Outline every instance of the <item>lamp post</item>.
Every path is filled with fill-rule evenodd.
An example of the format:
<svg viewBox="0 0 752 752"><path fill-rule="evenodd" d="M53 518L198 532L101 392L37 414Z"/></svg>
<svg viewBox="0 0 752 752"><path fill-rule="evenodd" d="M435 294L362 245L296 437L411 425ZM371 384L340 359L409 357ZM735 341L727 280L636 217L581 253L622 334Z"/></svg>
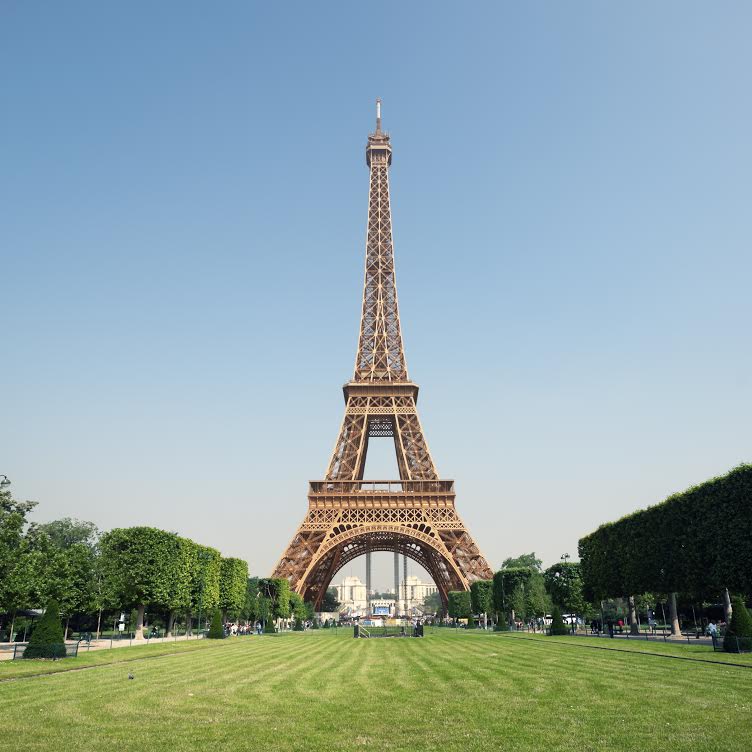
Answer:
<svg viewBox="0 0 752 752"><path fill-rule="evenodd" d="M0 478L3 480L0 480L0 490L4 490L7 486L11 485L11 481L8 479L7 475L1 474L0 473Z"/></svg>

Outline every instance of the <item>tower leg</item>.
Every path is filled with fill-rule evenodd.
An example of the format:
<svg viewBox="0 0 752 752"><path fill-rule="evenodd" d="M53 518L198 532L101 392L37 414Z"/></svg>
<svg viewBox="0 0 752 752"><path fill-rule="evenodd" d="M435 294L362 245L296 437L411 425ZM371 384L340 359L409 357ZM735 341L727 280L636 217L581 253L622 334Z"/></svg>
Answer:
<svg viewBox="0 0 752 752"><path fill-rule="evenodd" d="M400 596L399 577L399 553L395 551L394 556L394 582L395 604L395 611L394 616L397 617L399 613L399 600Z"/></svg>
<svg viewBox="0 0 752 752"><path fill-rule="evenodd" d="M366 615L370 616L371 612L370 604L372 588L372 555L369 550L366 554Z"/></svg>
<svg viewBox="0 0 752 752"><path fill-rule="evenodd" d="M408 571L407 556L403 554L403 577L404 599L404 606L405 614L407 617L409 608L408 601L408 594L407 575Z"/></svg>

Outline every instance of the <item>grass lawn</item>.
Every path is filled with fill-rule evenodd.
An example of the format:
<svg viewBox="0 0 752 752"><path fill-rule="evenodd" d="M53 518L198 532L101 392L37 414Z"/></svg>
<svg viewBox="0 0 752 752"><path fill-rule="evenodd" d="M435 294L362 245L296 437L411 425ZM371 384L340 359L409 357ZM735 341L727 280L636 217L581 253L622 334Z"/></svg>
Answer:
<svg viewBox="0 0 752 752"><path fill-rule="evenodd" d="M371 747L382 750L667 750L749 750L752 737L752 668L678 660L634 651L592 649L583 638L522 638L507 634L438 630L421 639L353 640L349 630L311 632L202 642L105 651L56 663L0 663L0 749L27 750L260 750L340 751ZM51 669L92 666L88 669L1 680L16 674L20 665ZM726 659L726 655L686 651L680 655ZM681 645L664 647L672 655Z"/></svg>

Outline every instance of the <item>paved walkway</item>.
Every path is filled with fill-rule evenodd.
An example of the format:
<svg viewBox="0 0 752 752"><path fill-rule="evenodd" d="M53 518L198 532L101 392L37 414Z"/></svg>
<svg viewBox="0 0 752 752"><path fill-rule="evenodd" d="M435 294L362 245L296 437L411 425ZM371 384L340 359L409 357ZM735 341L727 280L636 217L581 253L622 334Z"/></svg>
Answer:
<svg viewBox="0 0 752 752"><path fill-rule="evenodd" d="M89 643L85 642L79 642L79 655L83 654L89 651L101 649L122 648L140 645L170 643L189 640L203 639L194 634L190 636L186 635L138 640L134 639L107 639L93 640ZM12 660L14 652L14 645L24 645L28 643L0 643L0 661L5 660ZM68 639L67 644L74 644L78 641Z"/></svg>

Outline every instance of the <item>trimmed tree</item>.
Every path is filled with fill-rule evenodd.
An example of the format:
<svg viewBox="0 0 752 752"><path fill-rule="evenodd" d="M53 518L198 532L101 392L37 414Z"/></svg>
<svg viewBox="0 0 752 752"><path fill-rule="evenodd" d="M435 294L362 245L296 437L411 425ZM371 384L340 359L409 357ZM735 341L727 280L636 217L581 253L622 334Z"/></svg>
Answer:
<svg viewBox="0 0 752 752"><path fill-rule="evenodd" d="M219 604L220 584L220 553L215 549L207 546L197 545L195 560L191 574L191 588L190 609L188 613L188 625L192 623L192 616L195 611L201 614L212 614Z"/></svg>
<svg viewBox="0 0 752 752"><path fill-rule="evenodd" d="M487 615L493 609L493 582L490 580L479 580L472 583L470 589L472 612L482 616L484 629L486 627Z"/></svg>
<svg viewBox="0 0 752 752"><path fill-rule="evenodd" d="M471 618L471 597L469 591L449 591L448 596L448 615L456 620L460 618Z"/></svg>
<svg viewBox="0 0 752 752"><path fill-rule="evenodd" d="M732 653L747 652L752 651L752 617L741 597L736 597L732 599L732 616L731 621L725 633L723 644L724 651Z"/></svg>
<svg viewBox="0 0 752 752"><path fill-rule="evenodd" d="M550 629L550 635L568 635L568 630L563 620L561 610L558 605L553 607L552 614L552 621Z"/></svg>
<svg viewBox="0 0 752 752"><path fill-rule="evenodd" d="M32 633L29 642L23 655L24 658L48 658L56 659L65 657L66 653L63 631L60 618L58 605L55 601L51 601Z"/></svg>
<svg viewBox="0 0 752 752"><path fill-rule="evenodd" d="M189 610L191 605L192 573L196 566L197 546L191 539L178 538L176 547L177 565L173 572L168 600L165 604L168 610L167 621L165 636L170 637L173 631L177 614Z"/></svg>
<svg viewBox="0 0 752 752"><path fill-rule="evenodd" d="M248 566L247 562L238 558L221 558L220 570L219 606L225 620L229 614L233 619L242 611L246 598L248 579Z"/></svg>
<svg viewBox="0 0 752 752"><path fill-rule="evenodd" d="M116 528L103 536L100 543L103 575L105 586L113 601L123 608L135 608L137 613L135 632L135 639L143 639L143 626L145 607L153 604L163 606L169 603L179 562L179 540L176 534L149 527Z"/></svg>
<svg viewBox="0 0 752 752"><path fill-rule="evenodd" d="M222 619L222 615L220 609L215 609L212 619L210 629L207 636L210 639L222 639L225 637Z"/></svg>
<svg viewBox="0 0 752 752"><path fill-rule="evenodd" d="M738 466L730 472L670 497L661 503L602 526L579 541L578 548L581 562L585 596L590 601L648 592L682 593L700 600L714 600L728 588L735 592L752 593L752 506L749 502L752 492L752 464ZM672 615L673 630L679 628Z"/></svg>

